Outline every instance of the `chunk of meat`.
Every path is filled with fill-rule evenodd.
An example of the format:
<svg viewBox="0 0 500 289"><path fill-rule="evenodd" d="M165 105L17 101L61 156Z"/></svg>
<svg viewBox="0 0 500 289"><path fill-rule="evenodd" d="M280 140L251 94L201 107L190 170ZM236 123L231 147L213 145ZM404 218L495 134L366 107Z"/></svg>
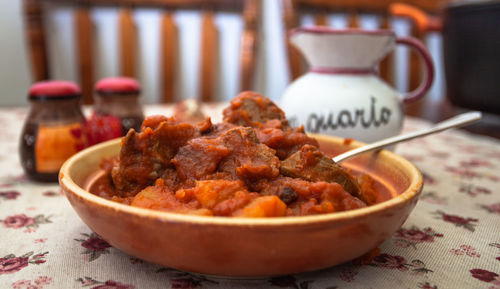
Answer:
<svg viewBox="0 0 500 289"><path fill-rule="evenodd" d="M141 126L141 132L148 128L154 130L163 123L174 124L179 124L184 122L179 120L173 117L168 117L161 115L153 115L146 118L143 122ZM206 133L211 130L213 125L210 118L206 118L195 123L191 123L201 135L202 134Z"/></svg>
<svg viewBox="0 0 500 289"><path fill-rule="evenodd" d="M219 164L217 171L229 173L236 173L241 179L266 178L276 178L279 174L280 161L275 155L275 151L263 144L259 143L254 130L249 127L237 127L229 130L220 137L225 146L231 151Z"/></svg>
<svg viewBox="0 0 500 289"><path fill-rule="evenodd" d="M172 162L175 166L179 177L184 180L191 178L192 179L201 179L214 172L216 169L220 161L230 153L229 149L221 143L220 138L213 138L202 137L189 140L187 144L180 148L178 152L172 160Z"/></svg>
<svg viewBox="0 0 500 289"><path fill-rule="evenodd" d="M315 182L319 181L334 182L339 184L349 193L354 196L362 199L360 192L361 191L358 183L346 170L337 164L330 158L326 156L316 147L309 145L304 145L300 150L281 162L280 172L284 175L294 178L300 178L306 180Z"/></svg>
<svg viewBox="0 0 500 289"><path fill-rule="evenodd" d="M147 186L152 184L156 179L160 177L168 166L171 166L171 160L177 152L179 148L185 144L190 139L200 134L196 127L192 125L184 123L178 123L168 120L158 124L154 123L154 129L143 124L143 130L139 133L131 130L122 141L120 155L120 161L118 165L112 169L112 180L120 196L133 196Z"/></svg>
<svg viewBox="0 0 500 289"><path fill-rule="evenodd" d="M283 128L288 127L288 122L283 111L268 98L254 92L248 91L241 93L230 102L230 106L223 110L223 121L241 126L246 126L258 128L265 127L267 122L267 127L281 127Z"/></svg>
<svg viewBox="0 0 500 289"><path fill-rule="evenodd" d="M176 123L175 119L171 117L167 117L163 115L153 115L148 117L143 121L143 122L141 126L141 131L144 131L146 128L155 129L163 122L174 123Z"/></svg>
<svg viewBox="0 0 500 289"><path fill-rule="evenodd" d="M285 159L297 151L303 146L307 144L315 147L319 147L319 144L316 139L310 137L305 134L302 127L298 128L288 128L284 131L280 129L272 128L265 128L256 130L257 136L259 138L260 142L276 150L276 154L281 161Z"/></svg>

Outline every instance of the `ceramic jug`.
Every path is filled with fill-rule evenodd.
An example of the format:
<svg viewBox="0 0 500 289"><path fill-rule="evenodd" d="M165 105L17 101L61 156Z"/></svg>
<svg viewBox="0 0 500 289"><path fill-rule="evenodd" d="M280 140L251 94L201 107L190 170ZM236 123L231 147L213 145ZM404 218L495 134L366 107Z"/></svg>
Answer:
<svg viewBox="0 0 500 289"><path fill-rule="evenodd" d="M288 86L280 102L293 126L304 125L307 132L334 135L369 142L399 134L402 128L404 114L402 105L417 100L429 90L434 78L434 69L430 55L422 43L415 38L407 37L398 37L390 30L331 29L324 27L302 27L291 31L290 40L304 55L310 66L310 70ZM416 50L421 57L425 67L425 76L420 86L412 92L400 93L381 79L378 75L377 69L379 62L393 50L397 44L406 45Z"/></svg>

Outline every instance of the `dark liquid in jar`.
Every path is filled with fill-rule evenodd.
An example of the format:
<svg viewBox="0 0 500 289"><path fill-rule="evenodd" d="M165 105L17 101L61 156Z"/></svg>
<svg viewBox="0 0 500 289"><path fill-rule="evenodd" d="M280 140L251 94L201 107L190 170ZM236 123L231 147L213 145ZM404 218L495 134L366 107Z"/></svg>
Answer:
<svg viewBox="0 0 500 289"><path fill-rule="evenodd" d="M26 175L31 179L36 181L45 182L57 182L58 178L58 172L50 173L41 173L37 172L36 167L37 169L35 150L36 141L38 129L38 125L30 123L26 123L23 130L21 137L20 148L19 146L21 160L21 164L24 170Z"/></svg>

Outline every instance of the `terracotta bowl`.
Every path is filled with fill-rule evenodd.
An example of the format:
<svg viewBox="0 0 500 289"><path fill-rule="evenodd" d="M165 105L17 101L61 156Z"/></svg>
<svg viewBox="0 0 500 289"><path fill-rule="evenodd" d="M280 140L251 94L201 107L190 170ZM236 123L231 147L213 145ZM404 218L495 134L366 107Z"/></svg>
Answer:
<svg viewBox="0 0 500 289"><path fill-rule="evenodd" d="M365 208L330 214L300 217L254 218L204 217L163 212L134 207L110 201L92 194L85 190L86 185L98 169L101 158L118 155L121 140L113 140L84 150L70 158L60 170L59 181L69 201L84 222L95 232L117 249L144 260L180 270L203 274L236 277L258 277L289 274L315 270L339 264L358 257L375 248L390 237L405 221L416 204L422 188L422 175L415 166L403 158L389 151L361 155L343 164L352 170L368 174L377 181L377 188L389 196L389 200ZM343 139L324 136L316 136L324 152L334 155L360 145L357 141L345 146Z"/></svg>

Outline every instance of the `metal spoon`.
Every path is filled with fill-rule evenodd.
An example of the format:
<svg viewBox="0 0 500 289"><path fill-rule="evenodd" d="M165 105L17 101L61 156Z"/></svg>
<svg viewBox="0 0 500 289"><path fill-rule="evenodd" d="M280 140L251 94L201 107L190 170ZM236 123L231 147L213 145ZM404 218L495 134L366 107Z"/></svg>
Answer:
<svg viewBox="0 0 500 289"><path fill-rule="evenodd" d="M390 145L435 133L440 132L447 129L456 127L460 127L480 120L482 116L481 112L474 111L461 114L446 120L438 123L434 126L430 128L418 131L396 136L385 139L366 145L360 147L346 152L336 156L333 159L334 162L339 163L346 160L363 153L376 150Z"/></svg>

